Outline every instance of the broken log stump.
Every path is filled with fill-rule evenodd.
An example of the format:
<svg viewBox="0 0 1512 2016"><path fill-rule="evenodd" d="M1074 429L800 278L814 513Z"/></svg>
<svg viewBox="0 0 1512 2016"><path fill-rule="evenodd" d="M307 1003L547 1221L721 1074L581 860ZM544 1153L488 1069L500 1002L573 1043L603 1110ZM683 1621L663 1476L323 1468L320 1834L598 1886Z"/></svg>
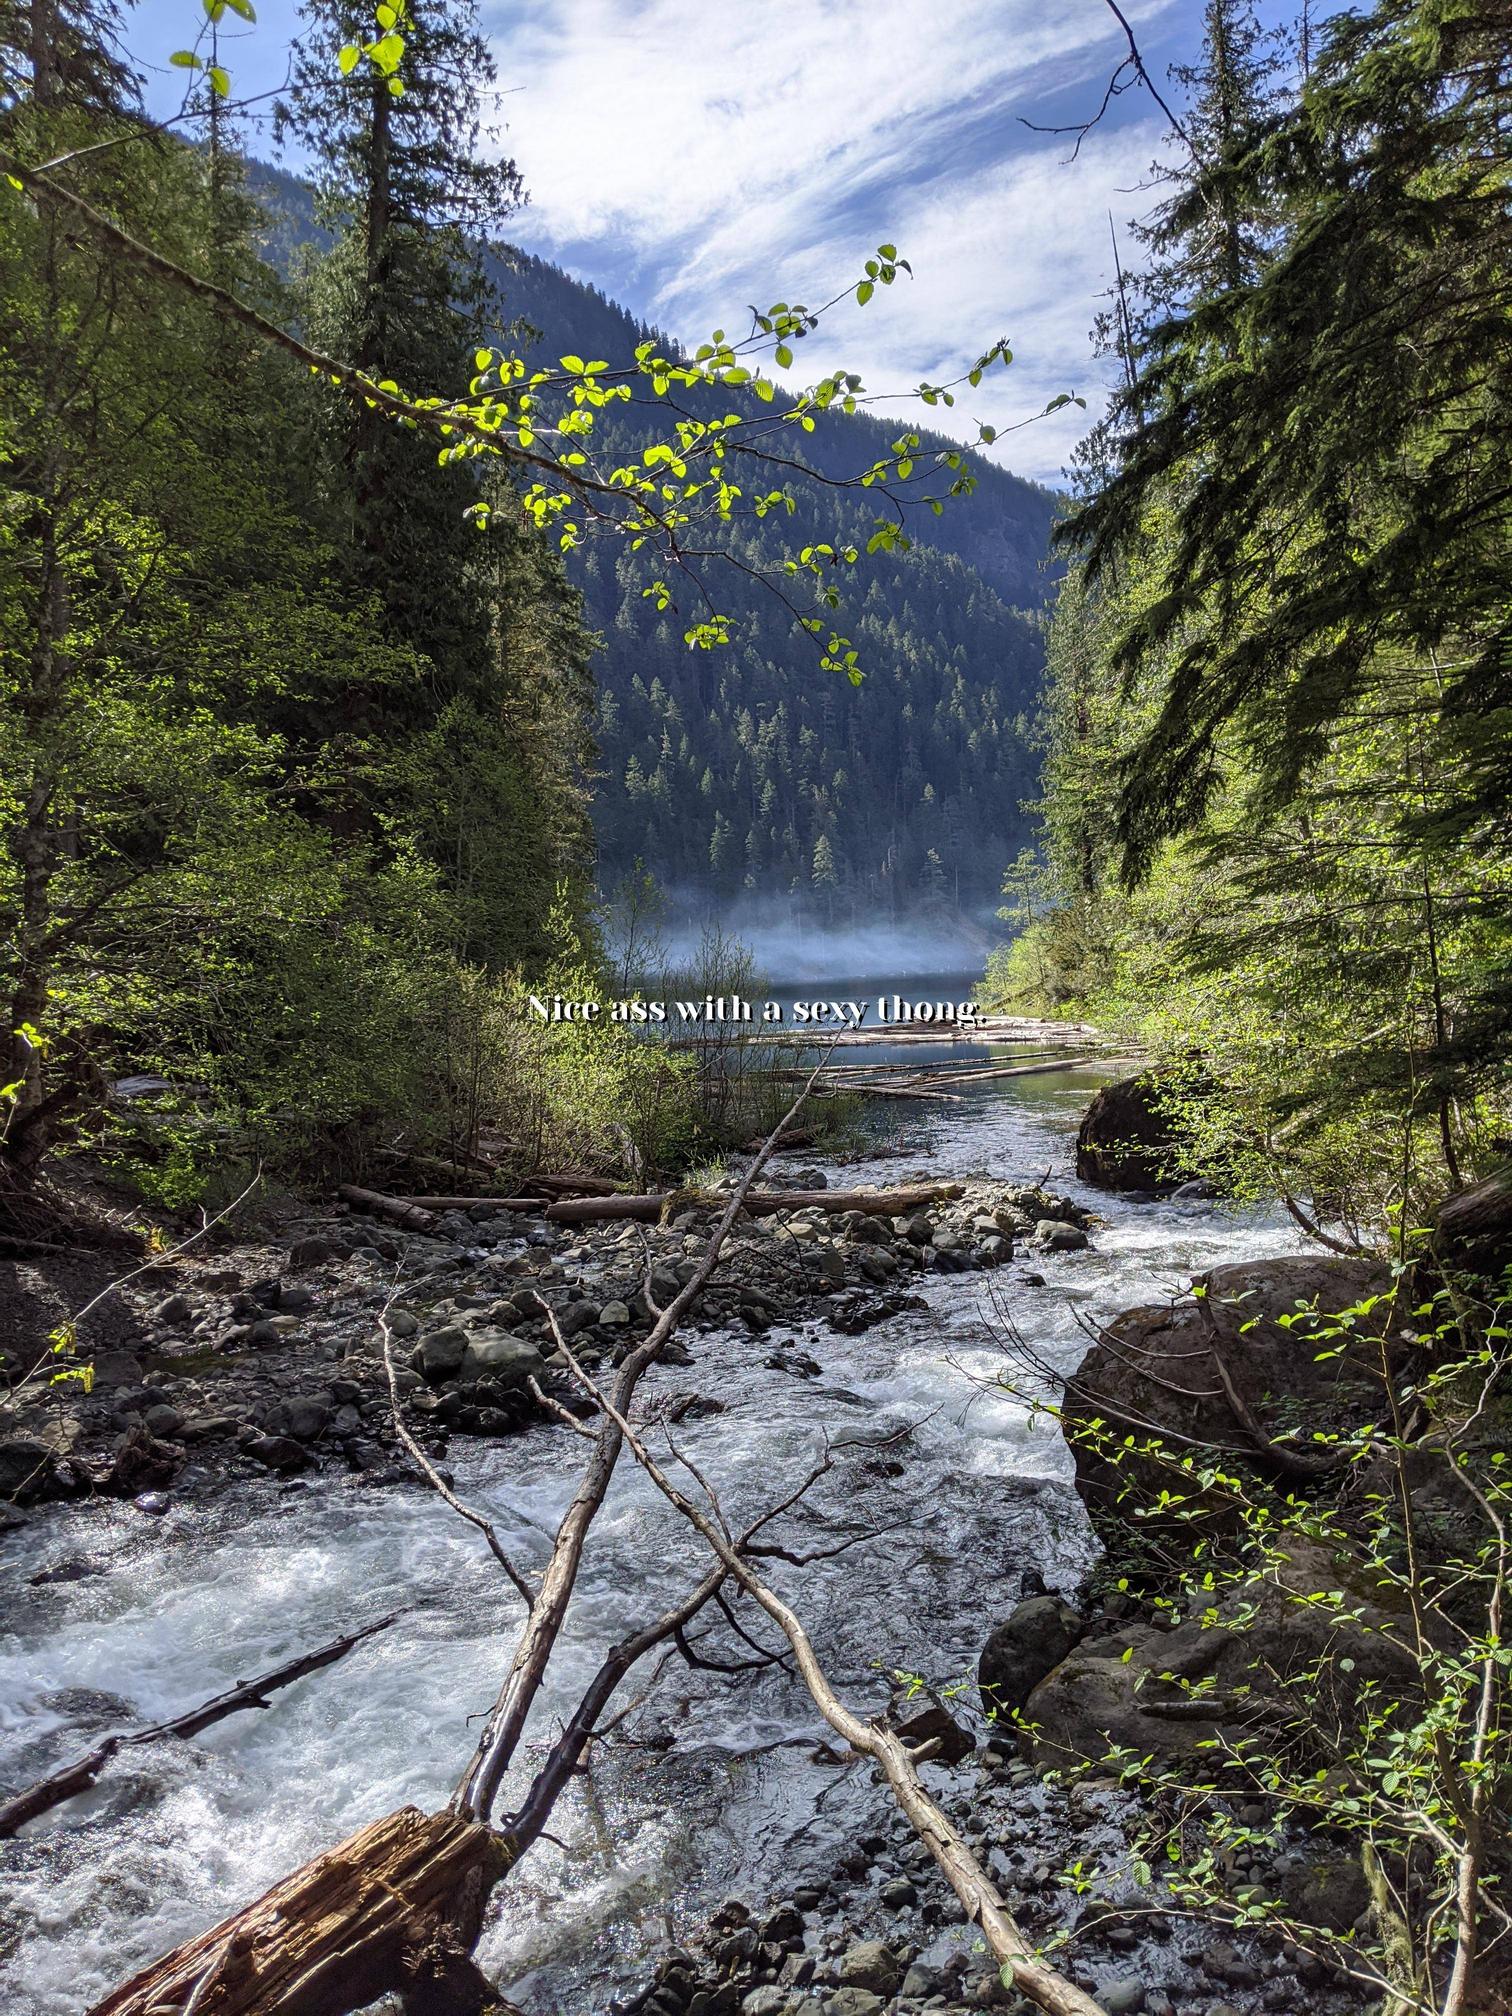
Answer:
<svg viewBox="0 0 1512 2016"><path fill-rule="evenodd" d="M246 1908L149 1965L94 2006L89 2016L185 2016L191 2005L195 2016L346 2016L390 1992L417 2008L476 2007L482 1980L470 1958L489 1893L505 1867L506 1850L491 1828L448 1811L427 1815L407 1806L357 1831L276 1884Z"/></svg>

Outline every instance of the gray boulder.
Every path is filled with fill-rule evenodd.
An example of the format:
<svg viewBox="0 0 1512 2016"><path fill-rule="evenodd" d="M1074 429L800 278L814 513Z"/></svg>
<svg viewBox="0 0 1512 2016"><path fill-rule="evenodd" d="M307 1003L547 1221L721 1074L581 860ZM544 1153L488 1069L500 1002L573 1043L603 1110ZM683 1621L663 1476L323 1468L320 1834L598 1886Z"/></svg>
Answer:
<svg viewBox="0 0 1512 2016"><path fill-rule="evenodd" d="M272 1403L260 1413L259 1424L267 1434L276 1437L288 1437L300 1442L313 1442L323 1434L331 1418L331 1407L327 1400L317 1395L295 1395Z"/></svg>
<svg viewBox="0 0 1512 2016"><path fill-rule="evenodd" d="M1089 1243L1086 1232L1072 1224L1051 1219L1037 1221L1030 1243L1039 1251L1064 1252L1085 1249Z"/></svg>
<svg viewBox="0 0 1512 2016"><path fill-rule="evenodd" d="M505 1330L482 1328L471 1332L458 1375L466 1382L485 1380L504 1386L523 1386L531 1376L541 1376L545 1369L544 1357L536 1345Z"/></svg>
<svg viewBox="0 0 1512 2016"><path fill-rule="evenodd" d="M842 1987L863 1989L882 1996L889 1996L896 1992L901 1972L899 1961L889 1947L877 1940L866 1940L850 1946L839 1961L839 1977Z"/></svg>
<svg viewBox="0 0 1512 2016"><path fill-rule="evenodd" d="M978 1684L985 1711L1005 1718L1024 1706L1036 1687L1066 1659L1083 1634L1084 1626L1078 1613L1053 1594L1027 1597L990 1633L978 1662Z"/></svg>
<svg viewBox="0 0 1512 2016"><path fill-rule="evenodd" d="M456 1376L461 1367L469 1345L468 1333L457 1325L448 1325L422 1335L412 1355L411 1363L426 1379L434 1383Z"/></svg>

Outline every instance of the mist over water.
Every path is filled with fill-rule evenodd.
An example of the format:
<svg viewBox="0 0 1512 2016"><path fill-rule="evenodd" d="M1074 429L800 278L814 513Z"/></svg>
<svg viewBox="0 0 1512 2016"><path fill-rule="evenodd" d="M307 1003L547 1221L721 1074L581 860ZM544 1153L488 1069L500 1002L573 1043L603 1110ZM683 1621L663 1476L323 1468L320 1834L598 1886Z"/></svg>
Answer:
<svg viewBox="0 0 1512 2016"><path fill-rule="evenodd" d="M721 917L718 927L748 950L759 973L776 991L790 985L847 979L857 975L870 975L876 989L923 976L970 974L980 979L994 938L983 928L966 921L907 920L832 927L820 921L736 912ZM695 963L707 926L678 924L660 932L668 963L679 967Z"/></svg>

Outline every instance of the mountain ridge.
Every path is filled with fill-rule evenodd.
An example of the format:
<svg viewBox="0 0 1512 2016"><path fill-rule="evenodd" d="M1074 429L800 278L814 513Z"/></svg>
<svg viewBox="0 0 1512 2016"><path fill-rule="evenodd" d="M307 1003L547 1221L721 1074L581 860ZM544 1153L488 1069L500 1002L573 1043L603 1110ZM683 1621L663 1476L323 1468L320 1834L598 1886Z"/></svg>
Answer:
<svg viewBox="0 0 1512 2016"><path fill-rule="evenodd" d="M594 660L599 693L594 821L606 889L640 861L674 898L680 916L782 907L832 925L872 916L990 916L1006 864L1031 837L1024 802L1038 795L1037 711L1045 661L1040 613L1056 578L1046 558L1058 499L1046 488L972 456L977 490L936 516L920 505L907 514L912 549L869 556L847 584L837 623L857 642L868 675L859 690L816 668L811 645L774 598L733 569L718 573L717 604L731 619L730 646L715 654L687 650L677 609L659 615L644 595L648 573L628 556L593 541L571 557L570 572L602 645ZM512 249L488 255L488 273L527 359L578 354L623 359L646 337L675 341L539 255ZM267 163L248 163L249 190L269 217L265 256L287 274L301 246L330 244L308 184ZM903 423L834 413L803 443L806 456L823 473L845 473L884 451ZM864 546L876 513L871 492L825 491L812 535ZM634 412L618 407L599 417L599 439L628 460L643 437ZM777 530L752 521L731 543L757 569L778 560ZM926 434L923 451L957 444Z"/></svg>

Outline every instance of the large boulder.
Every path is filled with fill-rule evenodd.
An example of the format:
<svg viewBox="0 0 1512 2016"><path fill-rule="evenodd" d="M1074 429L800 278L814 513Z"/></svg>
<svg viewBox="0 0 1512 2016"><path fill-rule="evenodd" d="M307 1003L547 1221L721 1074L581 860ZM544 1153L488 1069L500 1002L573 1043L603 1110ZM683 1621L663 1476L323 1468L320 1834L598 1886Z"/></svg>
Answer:
<svg viewBox="0 0 1512 2016"><path fill-rule="evenodd" d="M1093 1098L1077 1135L1076 1174L1081 1181L1107 1189L1165 1194L1177 1188L1191 1172L1183 1167L1178 1132L1166 1113L1159 1078L1147 1071L1102 1087Z"/></svg>
<svg viewBox="0 0 1512 2016"><path fill-rule="evenodd" d="M1167 1630L1143 1619L1079 1643L1032 1692L1024 1712L1023 1748L1040 1768L1067 1768L1075 1762L1100 1763L1115 1747L1165 1763L1188 1761L1211 1764L1214 1738L1236 1740L1279 1724L1296 1729L1296 1697L1287 1705L1287 1682L1310 1674L1322 1660L1352 1659L1350 1690L1375 1682L1386 1699L1399 1699L1421 1685L1411 1646L1411 1619L1386 1606L1378 1577L1321 1544L1297 1539L1257 1583L1237 1587L1218 1603L1216 1614L1192 1617ZM1340 1589L1348 1600L1341 1606L1306 1599Z"/></svg>
<svg viewBox="0 0 1512 2016"><path fill-rule="evenodd" d="M1036 1686L1068 1656L1085 1628L1079 1614L1054 1595L1044 1593L1021 1601L1007 1619L995 1626L985 1644L978 1664L978 1685L984 1709L989 1715L1006 1719L1023 1706Z"/></svg>
<svg viewBox="0 0 1512 2016"><path fill-rule="evenodd" d="M1475 1275L1496 1281L1512 1263L1512 1167L1505 1167L1443 1201L1433 1219L1432 1254L1436 1269L1450 1275Z"/></svg>
<svg viewBox="0 0 1512 2016"><path fill-rule="evenodd" d="M1345 1428L1378 1418L1385 1404L1379 1377L1382 1329L1391 1363L1400 1364L1412 1347L1390 1328L1390 1301L1324 1347L1300 1312L1334 1314L1390 1290L1390 1270L1373 1259L1307 1255L1239 1263L1210 1270L1169 1305L1134 1307L1111 1321L1067 1384L1062 1420L1075 1460L1077 1489L1103 1539L1117 1551L1127 1542L1131 1524L1148 1531L1173 1523L1189 1531L1199 1495L1205 1517L1221 1523L1233 1514L1232 1495L1173 1478L1169 1457L1220 1452L1225 1465L1239 1460L1273 1478L1315 1479L1331 1459L1313 1440L1314 1431ZM1139 1453L1139 1444L1162 1440L1168 1460ZM1163 1489L1182 1501L1161 1503Z"/></svg>

